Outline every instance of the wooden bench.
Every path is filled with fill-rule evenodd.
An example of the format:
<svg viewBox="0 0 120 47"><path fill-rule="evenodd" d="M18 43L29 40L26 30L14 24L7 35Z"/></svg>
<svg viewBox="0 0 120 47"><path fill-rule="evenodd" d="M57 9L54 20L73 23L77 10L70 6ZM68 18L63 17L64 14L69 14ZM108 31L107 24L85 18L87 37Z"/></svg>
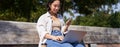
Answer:
<svg viewBox="0 0 120 47"><path fill-rule="evenodd" d="M23 44L38 44L39 42L38 31L37 33L36 27L36 23L21 22L9 21L0 21L0 45L6 45L10 44L8 45L12 44L10 45ZM91 47L96 45L96 47L98 47L98 45L103 45L101 46L106 45L113 45L111 44L119 46L120 44L120 28L113 28L99 27L82 26L71 25L69 28L69 30L75 30L86 31L87 33L87 34L84 39L85 40L83 40L88 47ZM43 45L42 47L44 47Z"/></svg>

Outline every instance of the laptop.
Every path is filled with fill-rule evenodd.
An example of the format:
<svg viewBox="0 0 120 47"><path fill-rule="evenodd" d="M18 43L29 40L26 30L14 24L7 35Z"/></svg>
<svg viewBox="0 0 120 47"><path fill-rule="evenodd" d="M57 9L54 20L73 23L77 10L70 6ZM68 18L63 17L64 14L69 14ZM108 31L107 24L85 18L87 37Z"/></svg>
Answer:
<svg viewBox="0 0 120 47"><path fill-rule="evenodd" d="M87 33L88 32L82 31L70 30L69 30L68 34L67 32L63 40L59 42L62 43L74 43L82 41L84 37Z"/></svg>

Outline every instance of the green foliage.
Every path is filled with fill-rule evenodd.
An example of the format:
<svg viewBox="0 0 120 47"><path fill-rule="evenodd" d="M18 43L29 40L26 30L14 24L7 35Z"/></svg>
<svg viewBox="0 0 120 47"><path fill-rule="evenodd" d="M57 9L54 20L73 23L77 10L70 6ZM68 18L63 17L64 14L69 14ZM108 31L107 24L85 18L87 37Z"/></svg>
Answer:
<svg viewBox="0 0 120 47"><path fill-rule="evenodd" d="M6 20L19 21L33 22L36 22L40 15L41 15L46 12L46 10L45 6L41 5L39 2L39 0L0 0L0 20Z"/></svg>
<svg viewBox="0 0 120 47"><path fill-rule="evenodd" d="M109 21L108 21L111 27L117 28L120 27L120 12L115 12L117 13L113 14L109 17Z"/></svg>
<svg viewBox="0 0 120 47"><path fill-rule="evenodd" d="M23 22L27 21L27 19L23 17L19 17L21 18L17 18L16 21L25 21Z"/></svg>
<svg viewBox="0 0 120 47"><path fill-rule="evenodd" d="M120 28L120 12L113 13L112 15L103 13L104 12L99 12L101 13L95 13L94 15L80 16L77 17L76 20L74 20L72 24L76 25L89 26L94 26L105 27L109 27Z"/></svg>
<svg viewBox="0 0 120 47"><path fill-rule="evenodd" d="M63 4L61 8L59 9L63 9L59 11L61 11L61 14L65 11L69 12L71 16L72 14L74 17L74 14L69 11L69 9L73 9L78 11L81 14L85 14L85 16L79 16L75 19L77 20L75 20L71 23L77 25L89 26L93 26L108 27L113 27L117 28L120 27L120 12L112 13L114 14L109 14L105 12L102 12L104 11L104 7L102 11L98 10L100 7L101 9L101 5L105 6L106 5L110 6L108 7L111 8L111 5L114 4L118 3L118 0L62 0L62 4ZM46 12L47 10L45 4L46 4L48 0L4 0L0 0L0 20L6 20L19 21L32 22L36 22L40 16ZM109 8L107 11L109 12ZM65 20L67 20L66 17ZM39 2L41 1L41 3Z"/></svg>
<svg viewBox="0 0 120 47"><path fill-rule="evenodd" d="M117 0L75 0L73 1L77 4L75 6L79 7L78 8L79 13L80 13L88 15L92 13L96 10L102 6L100 5L105 5L112 6L110 5L115 4L119 1Z"/></svg>
<svg viewBox="0 0 120 47"><path fill-rule="evenodd" d="M5 20L13 20L14 22L14 18L15 18L17 17L13 14L15 13L11 11L13 10L8 9L4 11L1 11L0 14L0 19Z"/></svg>
<svg viewBox="0 0 120 47"><path fill-rule="evenodd" d="M31 11L31 19L30 17L31 22L37 22L38 18L47 11L45 7L39 6L36 8L36 11Z"/></svg>

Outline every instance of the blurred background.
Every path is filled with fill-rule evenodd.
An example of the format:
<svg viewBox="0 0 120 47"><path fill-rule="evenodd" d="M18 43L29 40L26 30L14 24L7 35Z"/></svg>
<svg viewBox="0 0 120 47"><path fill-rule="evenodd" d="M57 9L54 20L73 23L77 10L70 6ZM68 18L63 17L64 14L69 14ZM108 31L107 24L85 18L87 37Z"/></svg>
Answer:
<svg viewBox="0 0 120 47"><path fill-rule="evenodd" d="M62 10L60 11L61 13L64 17L65 21L70 17L72 17L73 18L72 25L90 26L108 27L119 28L120 26L120 0L63 0L62 3L63 4L61 8ZM42 14L46 13L47 9L46 8L46 4L48 0L0 0L0 20L11 21L16 21L31 22L36 23L38 19Z"/></svg>

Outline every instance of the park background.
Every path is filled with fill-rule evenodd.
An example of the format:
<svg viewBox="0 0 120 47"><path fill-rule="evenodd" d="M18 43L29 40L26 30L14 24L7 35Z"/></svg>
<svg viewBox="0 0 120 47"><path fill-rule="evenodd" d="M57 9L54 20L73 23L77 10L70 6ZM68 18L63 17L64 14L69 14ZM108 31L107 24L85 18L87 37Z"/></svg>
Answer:
<svg viewBox="0 0 120 47"><path fill-rule="evenodd" d="M110 27L119 28L120 26L120 0L63 0L62 3L63 4L61 8L62 9L60 13L64 16L65 21L71 16L72 16L74 20L72 21L72 25L90 26L108 27ZM31 22L32 22L36 23L38 19L42 14L46 13L47 9L46 10L46 5L48 0L0 0L0 20L15 21Z"/></svg>
<svg viewBox="0 0 120 47"><path fill-rule="evenodd" d="M63 4L61 8L60 14L64 16L65 21L71 17L73 18L72 23L72 24L69 29L73 29L83 31L89 32L88 33L85 37L84 41L87 46L90 47L120 47L120 0L62 0L62 4ZM0 0L0 47L37 47L38 45L39 39L38 34L36 28L36 23L39 17L47 11L46 4L49 1L47 0Z"/></svg>

